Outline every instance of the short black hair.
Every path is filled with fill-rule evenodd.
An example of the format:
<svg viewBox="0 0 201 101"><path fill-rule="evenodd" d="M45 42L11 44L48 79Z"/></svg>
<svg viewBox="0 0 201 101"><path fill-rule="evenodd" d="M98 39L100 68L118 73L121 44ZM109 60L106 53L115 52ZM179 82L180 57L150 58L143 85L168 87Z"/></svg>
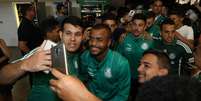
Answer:
<svg viewBox="0 0 201 101"><path fill-rule="evenodd" d="M106 13L102 15L102 22L104 22L106 20L114 20L116 23L116 18L114 14L110 13Z"/></svg>
<svg viewBox="0 0 201 101"><path fill-rule="evenodd" d="M49 17L47 18L41 22L40 27L40 29L43 35L46 37L47 32L51 32L53 30L58 26L59 26L59 22L53 17Z"/></svg>
<svg viewBox="0 0 201 101"><path fill-rule="evenodd" d="M163 21L162 22L160 26L160 29L163 30L162 27L162 26L167 24L171 25L175 25L174 21L169 18L167 18Z"/></svg>
<svg viewBox="0 0 201 101"><path fill-rule="evenodd" d="M153 11L148 11L150 12L147 12L146 16L147 20L148 18L152 18L153 17L154 19L156 15L155 14Z"/></svg>
<svg viewBox="0 0 201 101"><path fill-rule="evenodd" d="M32 9L33 5L31 4L23 4L23 6L21 6L20 11L22 15L22 16L26 16L26 12Z"/></svg>
<svg viewBox="0 0 201 101"><path fill-rule="evenodd" d="M95 30L104 29L107 31L108 38L111 38L111 30L107 25L103 24L97 24L93 26L91 30Z"/></svg>
<svg viewBox="0 0 201 101"><path fill-rule="evenodd" d="M61 3L58 3L56 7L58 13L61 9L63 9L61 8L65 6Z"/></svg>
<svg viewBox="0 0 201 101"><path fill-rule="evenodd" d="M176 15L180 17L185 17L185 10L180 7L176 7L172 9L168 12L169 17L171 15Z"/></svg>
<svg viewBox="0 0 201 101"><path fill-rule="evenodd" d="M169 70L171 67L170 60L168 56L165 52L159 50L153 49L148 49L150 50L146 50L143 54L143 56L147 54L151 54L157 57L157 62L159 66L165 68L169 71Z"/></svg>
<svg viewBox="0 0 201 101"><path fill-rule="evenodd" d="M150 4L153 4L158 1L162 2L163 6L164 5L163 0L152 0L152 3Z"/></svg>
<svg viewBox="0 0 201 101"><path fill-rule="evenodd" d="M135 101L201 101L201 83L196 80L189 77L183 77L168 75L170 76L156 77L155 77L149 81L145 82L140 88Z"/></svg>
<svg viewBox="0 0 201 101"><path fill-rule="evenodd" d="M132 21L137 20L135 19L142 20L146 23L146 16L142 13L138 13L134 15L132 19Z"/></svg>
<svg viewBox="0 0 201 101"><path fill-rule="evenodd" d="M83 28L83 24L82 20L78 17L74 16L70 16L66 18L65 18L62 23L61 28L63 32L64 26L66 24L71 24L75 26L79 26L79 27Z"/></svg>

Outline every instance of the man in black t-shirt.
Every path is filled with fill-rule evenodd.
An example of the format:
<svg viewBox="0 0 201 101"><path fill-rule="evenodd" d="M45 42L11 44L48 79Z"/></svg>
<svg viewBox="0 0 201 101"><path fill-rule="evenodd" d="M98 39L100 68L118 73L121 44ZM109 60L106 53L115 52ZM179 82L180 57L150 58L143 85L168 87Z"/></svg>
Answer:
<svg viewBox="0 0 201 101"><path fill-rule="evenodd" d="M41 44L43 40L43 37L38 28L34 25L32 21L36 14L35 15L35 10L33 6L31 4L27 4L22 7L21 12L23 16L21 23L18 29L18 46L20 49L23 55L27 53L28 52Z"/></svg>

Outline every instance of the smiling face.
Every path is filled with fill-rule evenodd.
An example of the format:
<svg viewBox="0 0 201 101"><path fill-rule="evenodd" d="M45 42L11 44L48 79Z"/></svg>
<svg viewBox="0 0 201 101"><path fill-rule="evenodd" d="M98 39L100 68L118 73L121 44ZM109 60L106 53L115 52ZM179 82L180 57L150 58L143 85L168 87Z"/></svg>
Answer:
<svg viewBox="0 0 201 101"><path fill-rule="evenodd" d="M143 83L150 80L151 79L157 76L160 76L167 75L168 71L167 69L160 67L159 62L158 64L158 59L155 55L151 54L147 54L143 56L140 62L140 64L138 68L139 76L139 82L142 83Z"/></svg>
<svg viewBox="0 0 201 101"><path fill-rule="evenodd" d="M83 35L83 31L82 33L83 30L80 26L76 25L71 25L73 24L66 23L65 25L64 23L63 31L60 31L60 37L63 42L64 42L66 49L69 53L72 53L77 52L80 47Z"/></svg>
<svg viewBox="0 0 201 101"><path fill-rule="evenodd" d="M92 29L89 37L90 37L89 43L90 49L90 53L97 58L101 59L104 58L105 54L106 54L108 49L109 49L110 41L109 35L107 34L109 34L107 30L105 29Z"/></svg>
<svg viewBox="0 0 201 101"><path fill-rule="evenodd" d="M146 27L146 22L144 20L140 19L134 19L131 23L132 30L131 28L131 30L134 36L136 36L136 37L140 35L145 31Z"/></svg>

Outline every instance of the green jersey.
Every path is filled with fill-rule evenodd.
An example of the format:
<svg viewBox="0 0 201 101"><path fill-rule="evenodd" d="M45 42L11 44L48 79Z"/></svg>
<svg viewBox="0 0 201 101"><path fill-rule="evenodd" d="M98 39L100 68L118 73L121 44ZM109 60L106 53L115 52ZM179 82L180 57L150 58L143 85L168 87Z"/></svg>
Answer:
<svg viewBox="0 0 201 101"><path fill-rule="evenodd" d="M170 44L166 44L161 40L156 40L155 43L155 48L160 50L168 54L169 57L171 61L170 62L171 64L170 73L178 75L185 75L190 76L191 72L191 70L194 66L194 59L191 49L184 43L179 40L176 40L176 39Z"/></svg>
<svg viewBox="0 0 201 101"><path fill-rule="evenodd" d="M154 24L158 26L160 26L162 22L166 19L166 17L161 15L157 15L159 16L156 16Z"/></svg>
<svg viewBox="0 0 201 101"><path fill-rule="evenodd" d="M128 59L130 66L131 74L133 79L137 79L138 77L138 71L137 71L140 61L141 58L144 51L149 49L153 47L153 42L151 38L147 38L143 35L139 36L140 37L135 37L132 33L128 33L126 37L124 39L118 46L116 50Z"/></svg>
<svg viewBox="0 0 201 101"><path fill-rule="evenodd" d="M127 101L129 93L130 85L130 79L129 64L127 60L128 59L126 59L118 53L111 50L108 50L108 51L104 59L100 62L99 62L92 56L91 55L89 51L87 49L81 56L81 65L80 76L84 75L85 78L83 82L85 82L87 86L87 87L90 91L91 92L104 101Z"/></svg>
<svg viewBox="0 0 201 101"><path fill-rule="evenodd" d="M161 39L160 32L160 27L156 25L153 24L153 25L148 28L147 27L147 31L151 36L154 40L157 39Z"/></svg>
<svg viewBox="0 0 201 101"><path fill-rule="evenodd" d="M28 98L28 101L60 101L60 100L57 96L50 88L49 84L49 80L55 78L50 74L52 73L46 74L43 72L36 72L38 73L33 73L31 74L32 78L31 80L32 82L31 91ZM72 75L77 76L78 74L78 68L79 58L79 54L67 54L68 66L68 71L70 75Z"/></svg>

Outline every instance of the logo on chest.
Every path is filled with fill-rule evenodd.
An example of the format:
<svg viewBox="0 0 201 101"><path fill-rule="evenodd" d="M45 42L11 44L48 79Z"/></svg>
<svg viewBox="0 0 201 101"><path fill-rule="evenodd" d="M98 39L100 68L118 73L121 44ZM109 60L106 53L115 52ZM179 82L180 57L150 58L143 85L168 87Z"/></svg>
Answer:
<svg viewBox="0 0 201 101"><path fill-rule="evenodd" d="M141 49L146 50L148 49L148 44L147 43L143 43L141 46Z"/></svg>
<svg viewBox="0 0 201 101"><path fill-rule="evenodd" d="M169 56L170 59L172 60L176 58L176 55L174 53L170 53Z"/></svg>
<svg viewBox="0 0 201 101"><path fill-rule="evenodd" d="M106 68L104 71L104 76L107 78L111 78L112 77L111 68Z"/></svg>

